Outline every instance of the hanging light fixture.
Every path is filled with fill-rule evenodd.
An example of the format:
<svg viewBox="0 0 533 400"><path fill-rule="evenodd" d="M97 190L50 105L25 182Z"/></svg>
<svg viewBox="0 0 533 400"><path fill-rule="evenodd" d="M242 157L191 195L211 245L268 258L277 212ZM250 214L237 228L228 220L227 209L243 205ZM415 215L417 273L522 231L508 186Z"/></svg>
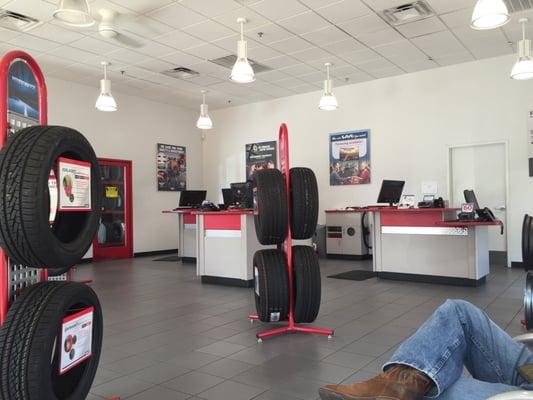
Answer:
<svg viewBox="0 0 533 400"><path fill-rule="evenodd" d="M244 24L248 21L244 18L241 17L236 20L240 25L240 29L241 35L238 44L237 59L232 69L230 77L231 80L238 83L249 83L255 81L255 75L253 69L248 60L247 55L247 43L244 39Z"/></svg>
<svg viewBox="0 0 533 400"><path fill-rule="evenodd" d="M332 111L338 109L338 103L336 98L332 92L332 82L330 78L330 71L331 63L325 63L326 69L326 79L324 82L324 92L319 104L319 109L327 111Z"/></svg>
<svg viewBox="0 0 533 400"><path fill-rule="evenodd" d="M518 49L518 59L513 68L511 74L511 79L522 80L527 80L533 78L533 61L531 57L531 40L526 40L526 25L529 19L525 18L521 18L519 22L522 26L522 40L518 41L517 47Z"/></svg>
<svg viewBox="0 0 533 400"><path fill-rule="evenodd" d="M510 19L509 11L503 0L478 0L474 9L472 17L471 26L473 29L480 30L494 29L505 25Z"/></svg>
<svg viewBox="0 0 533 400"><path fill-rule="evenodd" d="M102 60L101 64L104 70L104 78L100 82L100 94L95 104L95 108L101 111L108 112L112 112L117 110L117 104L111 92L111 81L107 77L107 67L111 64L108 62Z"/></svg>
<svg viewBox="0 0 533 400"><path fill-rule="evenodd" d="M212 121L208 114L208 106L206 103L206 95L207 91L206 90L202 90L202 95L203 101L200 108L200 115L197 122L197 128L204 130L207 130L212 129L213 125Z"/></svg>
<svg viewBox="0 0 533 400"><path fill-rule="evenodd" d="M92 26L95 22L94 18L91 15L89 5L87 0L61 0L60 3L59 8L53 12L53 17L62 23L70 26L79 27L87 27Z"/></svg>

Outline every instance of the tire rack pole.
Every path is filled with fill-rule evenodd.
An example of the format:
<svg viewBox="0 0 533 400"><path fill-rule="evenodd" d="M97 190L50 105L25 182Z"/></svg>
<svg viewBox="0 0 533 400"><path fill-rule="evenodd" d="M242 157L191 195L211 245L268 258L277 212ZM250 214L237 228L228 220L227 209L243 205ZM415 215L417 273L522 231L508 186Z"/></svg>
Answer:
<svg viewBox="0 0 533 400"><path fill-rule="evenodd" d="M12 51L5 54L0 61L0 148L2 148L7 140L7 133L10 126L7 118L8 108L8 75L9 69L13 61L18 60L22 60L26 62L35 77L38 89L39 103L39 125L47 125L47 90L43 74L36 61L28 54L22 51ZM1 248L0 250L0 326L2 325L6 317L9 305L9 264L7 256ZM41 271L41 280L46 280L47 277L46 270Z"/></svg>
<svg viewBox="0 0 533 400"><path fill-rule="evenodd" d="M283 327L265 331L256 335L260 341L265 338L292 332L296 332L317 334L326 335L331 338L335 332L331 329L327 329L310 327L302 327L295 324L294 319L294 299L293 276L292 243L292 236L290 223L291 219L290 180L289 146L288 133L288 129L285 123L282 123L279 129L279 149L280 171L284 174L285 184L285 188L287 196L287 208L289 225L287 238L284 244L285 252L287 259L290 304L288 325ZM258 318L253 314L249 316L252 320Z"/></svg>

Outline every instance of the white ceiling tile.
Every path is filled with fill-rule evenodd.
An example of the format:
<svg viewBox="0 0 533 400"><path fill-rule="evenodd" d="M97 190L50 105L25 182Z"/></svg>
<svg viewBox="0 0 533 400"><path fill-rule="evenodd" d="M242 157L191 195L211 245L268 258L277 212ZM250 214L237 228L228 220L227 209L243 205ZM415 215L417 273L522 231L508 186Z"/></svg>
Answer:
<svg viewBox="0 0 533 400"><path fill-rule="evenodd" d="M312 73L317 72L316 68L304 63L300 63L302 64L298 64L278 70L280 72L294 76L298 77L304 75Z"/></svg>
<svg viewBox="0 0 533 400"><path fill-rule="evenodd" d="M306 7L296 0L264 0L251 5L249 7L261 15L272 21L278 21L284 18L292 16L307 11Z"/></svg>
<svg viewBox="0 0 533 400"><path fill-rule="evenodd" d="M425 19L401 25L400 25L395 28L406 37L411 38L437 32L443 31L447 29L445 25L436 17L425 18Z"/></svg>
<svg viewBox="0 0 533 400"><path fill-rule="evenodd" d="M57 5L49 3L42 1L16 0L12 0L5 5L4 8L10 11L29 16L45 22L51 20L53 13L57 7Z"/></svg>
<svg viewBox="0 0 533 400"><path fill-rule="evenodd" d="M258 27L269 23L269 20L250 9L244 7L240 7L240 8L229 11L215 17L214 20L231 29L239 31L240 28L237 22L238 18L242 17L246 18L247 21L244 27L245 32Z"/></svg>
<svg viewBox="0 0 533 400"><path fill-rule="evenodd" d="M322 59L321 59L310 61L307 64L317 69L317 70L324 71L326 70L325 65L325 63L331 63L332 65L331 69L332 71L336 68L350 64L344 60L339 57L333 56L331 55Z"/></svg>
<svg viewBox="0 0 533 400"><path fill-rule="evenodd" d="M130 66L125 67L123 70L126 77L135 78L141 78L141 79L150 75L154 74L154 71L142 67L130 65ZM158 72L160 71L159 69Z"/></svg>
<svg viewBox="0 0 533 400"><path fill-rule="evenodd" d="M458 28L463 28L470 27L471 20L472 14L472 10L468 9L460 10L441 15L440 18L445 23L447 27L451 29Z"/></svg>
<svg viewBox="0 0 533 400"><path fill-rule="evenodd" d="M248 50L248 54L250 59L252 59L256 61L260 61L271 58L276 57L278 57L282 55L281 53L267 46L265 46L259 45Z"/></svg>
<svg viewBox="0 0 533 400"><path fill-rule="evenodd" d="M355 36L362 34L374 32L390 28L390 26L382 19L377 15L373 13L362 17L351 19L347 21L340 24L339 25L340 28L352 35Z"/></svg>
<svg viewBox="0 0 533 400"><path fill-rule="evenodd" d="M301 79L309 83L316 83L321 86L326 77L325 70L324 72L320 71L319 71L303 75L299 77Z"/></svg>
<svg viewBox="0 0 533 400"><path fill-rule="evenodd" d="M88 62L89 59L94 65L98 65L101 60L102 62L102 57L93 53L88 52L66 45L58 47L46 53L58 57L65 59L71 60L71 62Z"/></svg>
<svg viewBox="0 0 533 400"><path fill-rule="evenodd" d="M258 73L258 79L268 82L273 82L284 79L289 78L287 77L291 76L283 72L283 70L275 70L271 71L266 71L260 74L260 76Z"/></svg>
<svg viewBox="0 0 533 400"><path fill-rule="evenodd" d="M300 35L308 41L318 46L322 46L348 39L351 37L336 26L331 25L320 29Z"/></svg>
<svg viewBox="0 0 533 400"><path fill-rule="evenodd" d="M136 64L145 61L148 57L147 55L125 48L120 50L109 53L108 55L113 58L127 63Z"/></svg>
<svg viewBox="0 0 533 400"><path fill-rule="evenodd" d="M351 19L369 14L372 12L368 7L359 0L343 0L316 9L316 12L333 23L341 23Z"/></svg>
<svg viewBox="0 0 533 400"><path fill-rule="evenodd" d="M149 17L164 23L175 28L180 29L200 22L206 19L205 17L177 3L172 4L158 9L146 15Z"/></svg>
<svg viewBox="0 0 533 400"><path fill-rule="evenodd" d="M109 42L88 36L84 37L84 38L69 44L70 46L78 48L82 50L104 55L110 53L110 52L119 50L120 48L119 46Z"/></svg>
<svg viewBox="0 0 533 400"><path fill-rule="evenodd" d="M278 23L286 29L296 34L301 35L308 32L327 27L332 25L313 11L307 11L300 14L295 15L291 17L280 20Z"/></svg>
<svg viewBox="0 0 533 400"><path fill-rule="evenodd" d="M17 36L8 41L10 44L19 46L36 51L47 52L51 50L60 46L62 44L30 35L20 35L22 36Z"/></svg>
<svg viewBox="0 0 533 400"><path fill-rule="evenodd" d="M231 36L235 35L235 31L228 28L216 22L210 20L208 21L204 21L187 27L182 30L191 35L206 41L210 42L224 37Z"/></svg>
<svg viewBox="0 0 533 400"><path fill-rule="evenodd" d="M312 47L312 44L311 44L297 36L294 36L289 38L276 42L270 44L270 48L271 47L280 52L289 54L304 50Z"/></svg>
<svg viewBox="0 0 533 400"><path fill-rule="evenodd" d="M250 30L246 33L246 37L256 40L260 43L268 45L268 44L288 38L294 36L294 35L278 25L270 23L269 24L260 26Z"/></svg>
<svg viewBox="0 0 533 400"><path fill-rule="evenodd" d="M305 50L293 53L291 53L291 56L301 61L306 62L321 59L325 57L331 56L331 53L328 52L320 48L316 47L312 47Z"/></svg>
<svg viewBox="0 0 533 400"><path fill-rule="evenodd" d="M275 84L283 88L291 89L292 87L299 86L303 84L305 84L305 82L295 77L289 77L275 82Z"/></svg>
<svg viewBox="0 0 533 400"><path fill-rule="evenodd" d="M181 0L181 4L189 8L210 18L212 18L225 13L231 10L240 8L241 6L239 3L233 0L215 0L217 1L209 0Z"/></svg>
<svg viewBox="0 0 533 400"><path fill-rule="evenodd" d="M339 2L339 0L299 0L303 3L312 9L317 9L315 8L323 7L330 4Z"/></svg>
<svg viewBox="0 0 533 400"><path fill-rule="evenodd" d="M345 66L341 66L336 68L331 71L331 75L339 79L344 79L345 76L349 76L354 75L361 73L361 71L357 68L353 66L349 65Z"/></svg>
<svg viewBox="0 0 533 400"><path fill-rule="evenodd" d="M291 90L297 93L306 93L316 91L320 88L310 83L305 83L299 86L293 87L292 86Z"/></svg>
<svg viewBox="0 0 533 400"><path fill-rule="evenodd" d="M522 27L515 18L514 20L502 27L503 30L507 38L511 41L516 42L522 39ZM529 23L525 25L526 29L526 37L531 40L533 37L533 23ZM533 10L531 10L530 15L528 19L533 22Z"/></svg>
<svg viewBox="0 0 533 400"><path fill-rule="evenodd" d="M509 46L508 41L501 29L499 29L480 31L474 30L470 28L459 28L452 31L462 43L470 49L478 47L488 47L493 46L497 47L502 46Z"/></svg>
<svg viewBox="0 0 533 400"><path fill-rule="evenodd" d="M338 55L355 51L360 50L366 47L355 39L349 39L345 40L339 42L331 43L324 47L330 52Z"/></svg>
<svg viewBox="0 0 533 400"><path fill-rule="evenodd" d="M435 62L442 66L445 66L467 62L473 61L476 59L470 53L465 51L466 52L461 53L446 55L444 56L434 57Z"/></svg>
<svg viewBox="0 0 533 400"><path fill-rule="evenodd" d="M110 0L111 2L134 11L141 14L146 13L155 9L169 4L173 2L173 0Z"/></svg>
<svg viewBox="0 0 533 400"><path fill-rule="evenodd" d="M410 73L436 68L439 66L435 61L431 60L421 60L419 61L403 63L399 63L398 66L402 69Z"/></svg>
<svg viewBox="0 0 533 400"><path fill-rule="evenodd" d="M219 72L223 72L226 79L228 74L229 75L228 69L208 61L205 61L194 65L194 70L200 73L201 74L206 74L214 76L218 76Z"/></svg>
<svg viewBox="0 0 533 400"><path fill-rule="evenodd" d="M179 50L186 49L186 48L198 46L205 42L200 39L196 38L182 31L178 30L175 30L160 36L154 39L156 41Z"/></svg>
<svg viewBox="0 0 533 400"><path fill-rule="evenodd" d="M84 35L78 32L55 25L49 23L45 23L33 29L28 33L35 36L45 39L50 40L64 44L67 44L80 39L84 37ZM5 41L9 40L9 35L4 36L3 34L5 30L0 31L0 37ZM15 32L12 33L16 36Z"/></svg>
<svg viewBox="0 0 533 400"><path fill-rule="evenodd" d="M175 52L175 49L171 47L152 41L135 50L141 53L154 57L158 58Z"/></svg>
<svg viewBox="0 0 533 400"><path fill-rule="evenodd" d="M457 10L464 9L468 9L471 15L477 0L426 0L431 7L437 14L441 14Z"/></svg>
<svg viewBox="0 0 533 400"><path fill-rule="evenodd" d="M152 39L167 33L171 32L174 28L166 24L160 22L151 18L144 16L140 16L135 18L125 18L125 23L120 23L119 27L121 31L126 31L137 35L145 38Z"/></svg>
<svg viewBox="0 0 533 400"><path fill-rule="evenodd" d="M374 77L367 73L361 71L361 72L355 74L351 74L344 77L344 80L346 84L355 84L355 83L368 81L374 79L372 78Z"/></svg>
<svg viewBox="0 0 533 400"><path fill-rule="evenodd" d="M365 62L379 59L382 57L377 52L371 49L366 48L359 50L353 52L345 53L339 57L351 64L357 65Z"/></svg>
<svg viewBox="0 0 533 400"><path fill-rule="evenodd" d="M381 69L394 67L395 65L389 61L384 58L379 59L358 64L357 67L363 71L372 74L372 71Z"/></svg>
<svg viewBox="0 0 533 400"><path fill-rule="evenodd" d="M223 82L221 79L207 75L199 75L188 80L192 83L202 86L208 86L216 84Z"/></svg>
<svg viewBox="0 0 533 400"><path fill-rule="evenodd" d="M292 57L284 55L285 56L276 57L268 59L262 61L262 65L263 64L271 68L276 69L290 66L295 65L300 63L300 61Z"/></svg>
<svg viewBox="0 0 533 400"><path fill-rule="evenodd" d="M515 51L508 45L500 44L498 45L478 45L475 47L469 47L469 49L476 58L479 59L494 57L500 56L508 54L515 54Z"/></svg>
<svg viewBox="0 0 533 400"><path fill-rule="evenodd" d="M373 47L381 45L395 42L400 41L404 39L404 37L392 28L389 28L370 33L365 33L357 35L356 38L360 41L368 46Z"/></svg>
<svg viewBox="0 0 533 400"><path fill-rule="evenodd" d="M197 47L190 48L186 50L187 53L205 60L214 59L232 54L230 51L226 50L209 43L205 44Z"/></svg>
<svg viewBox="0 0 533 400"><path fill-rule="evenodd" d="M6 42L16 37L21 35L21 32L18 32L10 30L4 28L0 28L0 37L2 42Z"/></svg>
<svg viewBox="0 0 533 400"><path fill-rule="evenodd" d="M455 54L464 52L466 49L450 31L444 31L416 38L411 41L428 55L434 58L449 54Z"/></svg>
<svg viewBox="0 0 533 400"><path fill-rule="evenodd" d="M406 4L405 0L365 0L365 2L369 7L378 12L380 12L384 10Z"/></svg>
<svg viewBox="0 0 533 400"><path fill-rule="evenodd" d="M375 77L376 78L384 78L404 74L403 70L395 66L391 67L386 68L373 70L371 75Z"/></svg>
<svg viewBox="0 0 533 400"><path fill-rule="evenodd" d="M234 35L224 37L213 41L211 43L232 53L237 53L237 43L240 38L239 34L232 34ZM255 43L251 40L247 40L247 46L248 50L253 47Z"/></svg>
<svg viewBox="0 0 533 400"><path fill-rule="evenodd" d="M401 40L403 41L395 42L390 44L374 47L376 51L386 58L394 62L406 60L416 61L421 60L426 60L428 57L420 50L417 47L407 40Z"/></svg>
<svg viewBox="0 0 533 400"><path fill-rule="evenodd" d="M179 51L173 54L163 57L162 59L171 63L176 66L189 67L193 65L201 63L203 60L202 59L189 54L187 54Z"/></svg>

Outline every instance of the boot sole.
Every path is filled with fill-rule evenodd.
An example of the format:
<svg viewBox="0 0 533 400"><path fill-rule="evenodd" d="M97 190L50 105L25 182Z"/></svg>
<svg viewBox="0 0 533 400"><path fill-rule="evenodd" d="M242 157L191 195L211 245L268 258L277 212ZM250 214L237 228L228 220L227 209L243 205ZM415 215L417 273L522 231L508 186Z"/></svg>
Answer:
<svg viewBox="0 0 533 400"><path fill-rule="evenodd" d="M319 391L320 398L323 400L398 400L391 397L386 396L386 397L382 396L374 397L376 396L370 397L356 397L348 395L344 395L320 388Z"/></svg>

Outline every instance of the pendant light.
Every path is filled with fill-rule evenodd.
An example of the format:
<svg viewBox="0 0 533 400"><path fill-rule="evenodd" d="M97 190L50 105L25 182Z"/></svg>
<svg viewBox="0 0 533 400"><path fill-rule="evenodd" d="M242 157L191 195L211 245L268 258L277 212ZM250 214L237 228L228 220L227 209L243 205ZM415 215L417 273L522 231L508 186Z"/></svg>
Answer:
<svg viewBox="0 0 533 400"><path fill-rule="evenodd" d="M330 71L331 63L325 63L326 69L326 79L324 82L324 92L319 104L319 109L327 111L332 111L338 109L338 103L336 98L332 92L332 82L330 78Z"/></svg>
<svg viewBox="0 0 533 400"><path fill-rule="evenodd" d="M248 21L244 18L241 17L236 20L240 25L240 31L241 35L238 44L237 59L232 69L230 77L231 80L238 83L250 83L255 81L255 75L253 69L248 60L247 55L247 43L244 39L244 24Z"/></svg>
<svg viewBox="0 0 533 400"><path fill-rule="evenodd" d="M60 3L59 8L53 12L53 17L62 23L70 26L79 27L87 27L92 26L95 22L94 18L91 15L89 5L87 0L61 0Z"/></svg>
<svg viewBox="0 0 533 400"><path fill-rule="evenodd" d="M471 24L471 28L478 30L484 30L497 28L506 24L510 19L509 11L503 0L478 0L473 12Z"/></svg>
<svg viewBox="0 0 533 400"><path fill-rule="evenodd" d="M100 82L100 94L95 104L95 108L101 111L108 112L112 112L117 110L117 104L111 92L111 81L107 77L107 67L111 64L108 62L102 60L101 64L104 70L104 78Z"/></svg>
<svg viewBox="0 0 533 400"><path fill-rule="evenodd" d="M207 130L212 129L213 125L212 121L208 114L208 106L206 103L206 95L207 91L206 90L202 90L202 95L203 101L200 108L200 115L197 122L197 128L204 130Z"/></svg>
<svg viewBox="0 0 533 400"><path fill-rule="evenodd" d="M527 80L533 78L533 61L531 57L531 40L526 40L526 25L529 19L525 18L521 18L519 22L522 26L522 40L518 41L517 47L518 49L518 59L513 68L511 74L511 79L522 80Z"/></svg>

